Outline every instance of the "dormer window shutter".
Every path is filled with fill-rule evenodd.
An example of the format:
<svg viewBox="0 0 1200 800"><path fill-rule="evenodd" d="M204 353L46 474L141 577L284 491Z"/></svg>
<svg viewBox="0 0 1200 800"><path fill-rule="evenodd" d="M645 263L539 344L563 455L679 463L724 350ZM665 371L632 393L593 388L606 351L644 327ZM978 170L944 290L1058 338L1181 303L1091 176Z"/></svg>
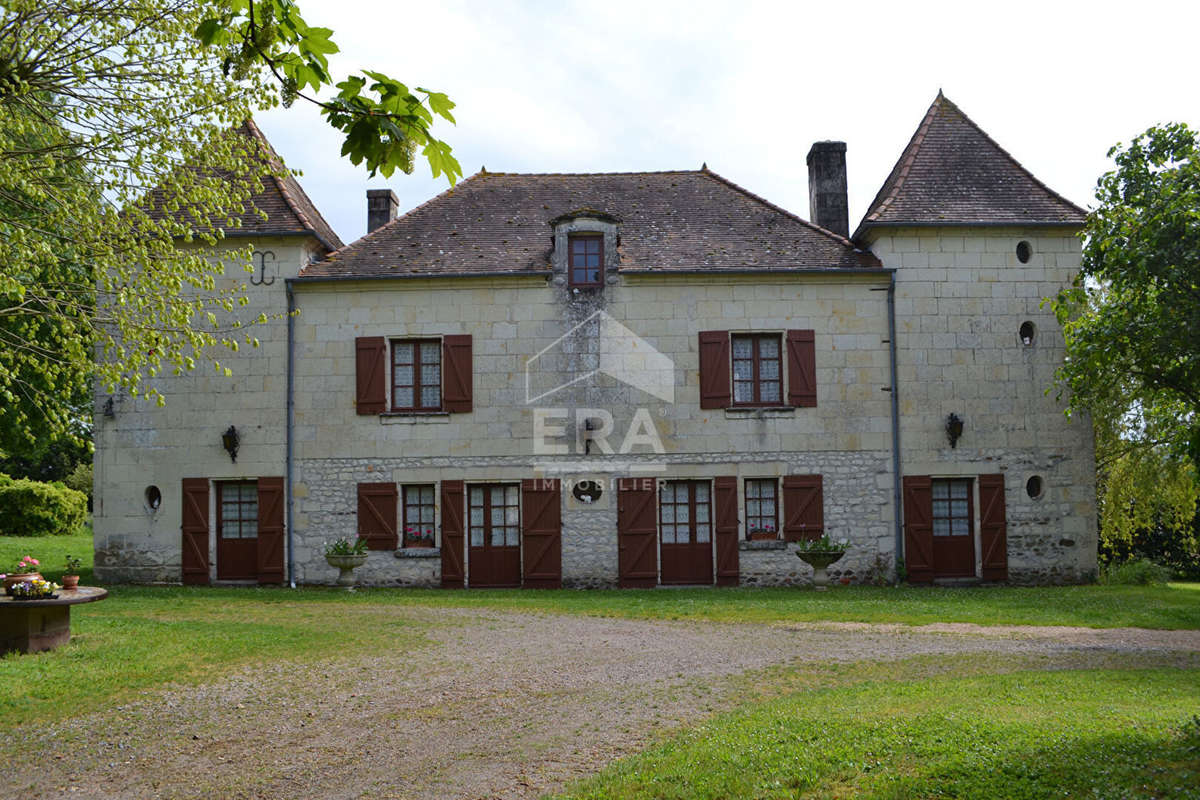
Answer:
<svg viewBox="0 0 1200 800"><path fill-rule="evenodd" d="M387 345L384 337L359 337L355 339L356 355L356 410L358 415L379 414L386 410Z"/></svg>
<svg viewBox="0 0 1200 800"><path fill-rule="evenodd" d="M699 335L699 373L700 407L704 409L727 408L731 403L731 381L730 336L729 331L701 331Z"/></svg>
<svg viewBox="0 0 1200 800"><path fill-rule="evenodd" d="M443 340L443 407L446 412L465 413L472 411L473 397L472 335L446 335Z"/></svg>
<svg viewBox="0 0 1200 800"><path fill-rule="evenodd" d="M813 330L788 330L787 335L788 369L788 404L797 407L817 407L815 351L815 336Z"/></svg>

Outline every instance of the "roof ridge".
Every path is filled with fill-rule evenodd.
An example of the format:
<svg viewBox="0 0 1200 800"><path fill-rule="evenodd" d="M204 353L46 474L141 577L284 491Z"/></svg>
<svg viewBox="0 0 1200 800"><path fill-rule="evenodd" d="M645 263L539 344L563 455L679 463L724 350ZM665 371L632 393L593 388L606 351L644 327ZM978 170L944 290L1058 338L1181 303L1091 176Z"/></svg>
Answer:
<svg viewBox="0 0 1200 800"><path fill-rule="evenodd" d="M516 172L507 172L485 171L488 177L508 176L527 177L581 177L614 176L685 174L700 174L706 170L658 170L636 171L592 172L534 172L530 173Z"/></svg>
<svg viewBox="0 0 1200 800"><path fill-rule="evenodd" d="M857 253L868 253L857 247L851 240L801 217L748 190L729 179L705 167L701 172L711 179L724 184L753 200L806 226L836 241L843 246L849 247Z"/></svg>

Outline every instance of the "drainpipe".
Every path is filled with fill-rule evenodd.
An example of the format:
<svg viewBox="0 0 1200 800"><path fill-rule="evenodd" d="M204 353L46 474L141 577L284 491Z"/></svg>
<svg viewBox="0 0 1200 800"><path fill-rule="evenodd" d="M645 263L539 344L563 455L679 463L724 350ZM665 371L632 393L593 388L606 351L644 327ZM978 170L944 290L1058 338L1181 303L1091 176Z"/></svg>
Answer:
<svg viewBox="0 0 1200 800"><path fill-rule="evenodd" d="M895 272L891 272L887 292L888 327L891 387L890 395L891 409L892 437L894 527L896 567L903 551L903 531L901 515L901 504L902 500L901 487L902 474L901 469L899 403L898 399L899 389L897 362L897 341L895 303ZM894 584L899 585L899 569L895 570Z"/></svg>
<svg viewBox="0 0 1200 800"><path fill-rule="evenodd" d="M291 278L285 281L287 301L287 357L285 437L286 447L286 475L285 479L286 503L286 536L288 580L290 588L296 589L293 528L294 520L293 480L294 385L294 323L296 308L294 292Z"/></svg>

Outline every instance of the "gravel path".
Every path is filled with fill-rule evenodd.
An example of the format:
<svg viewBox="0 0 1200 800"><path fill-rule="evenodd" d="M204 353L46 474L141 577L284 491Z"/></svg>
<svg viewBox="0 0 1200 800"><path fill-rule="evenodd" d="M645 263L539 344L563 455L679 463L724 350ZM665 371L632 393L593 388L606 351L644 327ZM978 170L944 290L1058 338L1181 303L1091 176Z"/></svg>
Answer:
<svg viewBox="0 0 1200 800"><path fill-rule="evenodd" d="M31 784L33 797L152 798L232 797L535 798L642 746L654 735L718 711L737 701L737 677L748 671L784 664L898 660L923 655L977 654L1030 657L1043 666L1083 666L1116 658L1165 657L1200 667L1200 631L998 627L947 624L920 627L837 623L770 625L646 621L492 611L400 608L396 614L431 626L432 647L390 654L385 640L374 657L333 659L317 669L291 664L264 665L204 686L154 691L135 703L76 720L58 739L28 743L28 762L9 763L9 788Z"/></svg>

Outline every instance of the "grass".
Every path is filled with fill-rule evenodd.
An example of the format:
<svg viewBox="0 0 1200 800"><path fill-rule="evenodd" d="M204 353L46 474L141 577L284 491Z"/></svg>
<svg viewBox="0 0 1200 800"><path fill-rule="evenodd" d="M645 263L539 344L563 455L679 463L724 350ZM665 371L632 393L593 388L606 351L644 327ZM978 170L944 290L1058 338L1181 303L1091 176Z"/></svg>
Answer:
<svg viewBox="0 0 1200 800"><path fill-rule="evenodd" d="M914 680L888 680L881 672L905 669L895 664L866 666L873 679L842 674L842 686L825 674L825 680L773 700L751 703L622 760L561 796L572 800L654 798L780 798L827 797L898 798L1200 797L1200 722L1189 719L1200 707L1200 671L1180 669L1021 671L997 675L946 674Z"/></svg>
<svg viewBox="0 0 1200 800"><path fill-rule="evenodd" d="M88 584L92 578L93 552L92 530L90 523L83 526L74 534L65 536L29 537L0 536L0 573L11 572L18 560L27 555L32 555L42 563L38 571L49 580L60 581L64 569L66 555L71 554L82 560L81 583Z"/></svg>

